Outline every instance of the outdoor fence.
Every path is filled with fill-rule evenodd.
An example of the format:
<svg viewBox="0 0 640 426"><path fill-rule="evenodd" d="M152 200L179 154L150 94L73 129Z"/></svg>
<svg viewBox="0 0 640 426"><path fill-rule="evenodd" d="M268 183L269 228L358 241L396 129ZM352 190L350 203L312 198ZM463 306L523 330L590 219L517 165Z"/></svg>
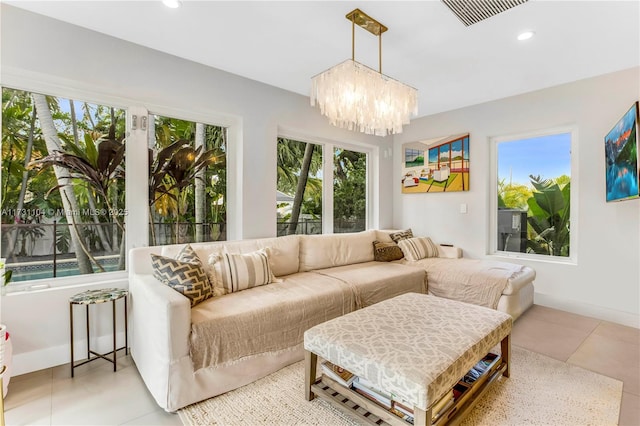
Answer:
<svg viewBox="0 0 640 426"><path fill-rule="evenodd" d="M81 274L71 237L70 224L53 222L54 223L4 224L0 225L0 236L2 240L2 249L0 256L6 259L6 269L12 271L12 282L61 277ZM78 228L85 248L91 257L106 271L115 271L124 268L124 261L121 257L120 246L124 240L121 229L114 223L83 223L75 223ZM150 226L149 245L163 245L181 243L218 241L226 239L226 227L224 223L184 223L157 223ZM93 272L101 272L100 268L92 262Z"/></svg>
<svg viewBox="0 0 640 426"><path fill-rule="evenodd" d="M277 235L282 236L292 234L303 234L307 235L322 234L322 220L309 220L303 219L298 221L294 232L289 232L291 221L277 221ZM366 219L356 219L350 220L334 219L334 227L333 232L337 233L358 232L366 229Z"/></svg>

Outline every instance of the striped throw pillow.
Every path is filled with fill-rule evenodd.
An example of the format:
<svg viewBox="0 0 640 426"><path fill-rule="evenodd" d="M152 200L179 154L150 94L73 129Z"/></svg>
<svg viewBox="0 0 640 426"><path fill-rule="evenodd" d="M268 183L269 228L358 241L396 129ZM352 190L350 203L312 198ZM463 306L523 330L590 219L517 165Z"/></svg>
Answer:
<svg viewBox="0 0 640 426"><path fill-rule="evenodd" d="M433 257L438 257L438 248L429 237L415 237L398 241L398 245L404 254L405 258L410 261L415 261L426 258Z"/></svg>
<svg viewBox="0 0 640 426"><path fill-rule="evenodd" d="M202 263L190 245L186 245L181 251L175 259L154 254L151 254L153 274L157 279L190 299L191 307L192 307L213 296L212 289L207 276L202 267Z"/></svg>
<svg viewBox="0 0 640 426"><path fill-rule="evenodd" d="M227 253L213 254L209 257L210 271L209 277L214 289L214 294L226 294L243 290L267 284L278 281L272 273L268 257L268 249L263 249L257 251L245 254L231 254Z"/></svg>

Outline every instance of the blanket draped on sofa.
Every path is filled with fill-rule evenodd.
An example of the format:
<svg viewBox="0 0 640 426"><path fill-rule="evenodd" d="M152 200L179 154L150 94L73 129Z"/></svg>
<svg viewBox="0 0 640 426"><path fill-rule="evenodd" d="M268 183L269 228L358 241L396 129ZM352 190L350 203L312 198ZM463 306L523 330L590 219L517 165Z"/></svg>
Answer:
<svg viewBox="0 0 640 426"><path fill-rule="evenodd" d="M487 260L467 259L427 258L416 261L403 261L403 264L422 267L428 271L427 276L429 293L441 297L496 309L500 298L510 279L523 271L525 267L521 265Z"/></svg>

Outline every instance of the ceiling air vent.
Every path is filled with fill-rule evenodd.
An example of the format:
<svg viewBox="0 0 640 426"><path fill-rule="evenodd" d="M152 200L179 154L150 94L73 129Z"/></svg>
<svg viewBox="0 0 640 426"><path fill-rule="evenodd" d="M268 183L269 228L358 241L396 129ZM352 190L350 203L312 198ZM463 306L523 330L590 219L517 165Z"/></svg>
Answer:
<svg viewBox="0 0 640 426"><path fill-rule="evenodd" d="M441 0L460 20L465 26L469 26L496 15L509 9L527 2L529 0Z"/></svg>

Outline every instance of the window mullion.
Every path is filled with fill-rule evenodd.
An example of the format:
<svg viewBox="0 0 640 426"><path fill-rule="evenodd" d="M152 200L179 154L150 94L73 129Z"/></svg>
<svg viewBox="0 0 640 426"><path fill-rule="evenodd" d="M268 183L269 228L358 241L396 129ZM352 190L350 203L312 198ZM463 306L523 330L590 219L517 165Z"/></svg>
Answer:
<svg viewBox="0 0 640 426"><path fill-rule="evenodd" d="M330 234L334 233L334 206L333 199L334 161L334 145L329 143L323 144L323 190L322 213L322 230L323 234Z"/></svg>
<svg viewBox="0 0 640 426"><path fill-rule="evenodd" d="M147 163L148 155L148 121L143 125L142 117L147 119L148 115L147 109L143 107L130 107L127 113L126 162L126 208L128 212L126 237L127 250L137 247L148 246L149 232L148 215L141 212L148 212L148 173L149 167ZM131 117L136 116L135 126Z"/></svg>

